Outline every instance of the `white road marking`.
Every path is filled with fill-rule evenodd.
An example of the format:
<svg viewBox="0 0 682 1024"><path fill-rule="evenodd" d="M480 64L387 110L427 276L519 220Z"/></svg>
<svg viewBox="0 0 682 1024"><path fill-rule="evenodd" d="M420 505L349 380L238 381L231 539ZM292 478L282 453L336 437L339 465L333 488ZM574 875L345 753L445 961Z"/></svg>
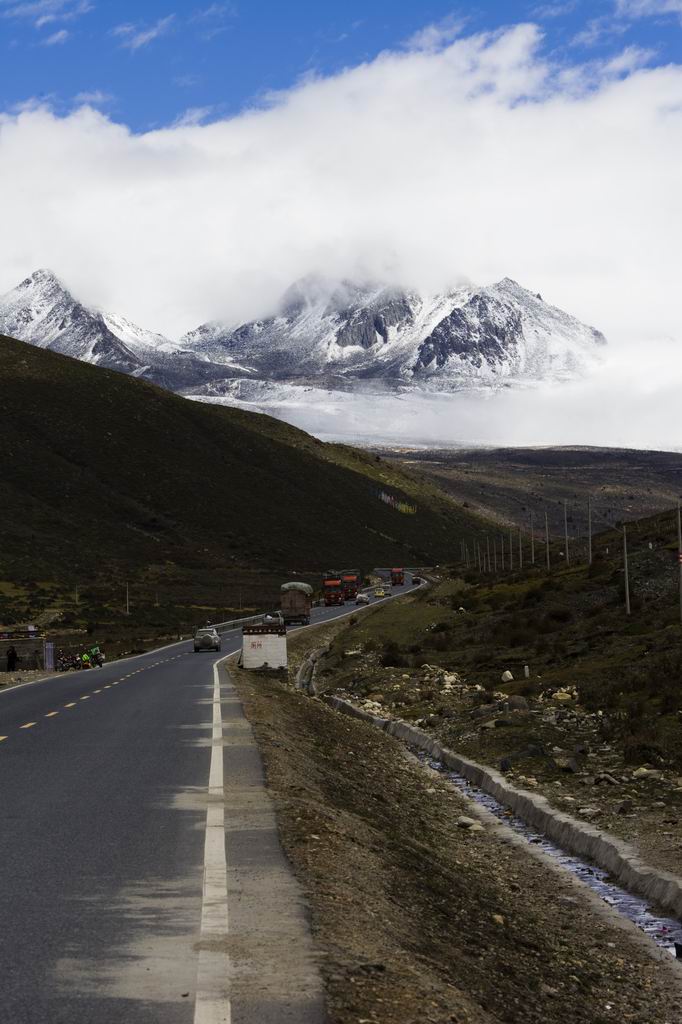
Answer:
<svg viewBox="0 0 682 1024"><path fill-rule="evenodd" d="M226 658L214 663L212 746L209 778L206 826L200 947L194 1020L194 1024L231 1024L231 1008L229 990L230 961L226 948L220 950L220 945L226 946L228 931L228 904L225 826L223 750L221 741L223 735L219 667Z"/></svg>

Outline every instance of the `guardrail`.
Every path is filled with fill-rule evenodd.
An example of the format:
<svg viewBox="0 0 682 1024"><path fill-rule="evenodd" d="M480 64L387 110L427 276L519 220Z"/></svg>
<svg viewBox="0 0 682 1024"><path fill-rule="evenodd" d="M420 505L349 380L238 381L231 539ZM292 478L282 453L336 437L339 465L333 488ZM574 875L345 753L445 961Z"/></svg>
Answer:
<svg viewBox="0 0 682 1024"><path fill-rule="evenodd" d="M225 622L214 624L210 624L211 628L215 628L219 632L226 632L234 628L238 628L240 626L256 624L262 623L264 619L264 614L231 620Z"/></svg>

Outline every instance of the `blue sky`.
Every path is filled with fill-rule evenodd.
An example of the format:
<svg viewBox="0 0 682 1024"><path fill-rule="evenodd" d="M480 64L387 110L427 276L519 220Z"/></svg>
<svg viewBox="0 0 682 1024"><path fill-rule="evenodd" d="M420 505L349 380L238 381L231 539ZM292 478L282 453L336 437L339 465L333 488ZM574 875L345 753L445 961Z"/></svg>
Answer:
<svg viewBox="0 0 682 1024"><path fill-rule="evenodd" d="M651 65L682 61L682 0L540 0L536 3L513 0L454 5L446 0L407 2L396 0L279 0L187 0L0 0L0 57L3 69L0 107L9 111L30 100L45 100L58 112L65 112L85 98L137 132L172 123L181 118L214 121L260 101L268 91L288 88L305 74L327 75L374 58L381 50L398 49L427 25L462 22L465 34L531 20L543 26L546 53L568 65L601 58L634 46L648 50Z"/></svg>

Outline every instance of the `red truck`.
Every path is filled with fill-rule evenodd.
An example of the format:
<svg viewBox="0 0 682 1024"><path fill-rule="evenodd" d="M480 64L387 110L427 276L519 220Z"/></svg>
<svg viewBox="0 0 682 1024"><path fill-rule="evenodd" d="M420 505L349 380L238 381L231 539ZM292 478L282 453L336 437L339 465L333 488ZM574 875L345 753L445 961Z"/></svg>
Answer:
<svg viewBox="0 0 682 1024"><path fill-rule="evenodd" d="M391 578L391 586L401 586L405 583L405 578L404 569L400 568L394 568L390 570Z"/></svg>
<svg viewBox="0 0 682 1024"><path fill-rule="evenodd" d="M360 586L360 576L359 572L351 570L346 570L341 575L342 585L344 592L345 601L354 601L357 596Z"/></svg>
<svg viewBox="0 0 682 1024"><path fill-rule="evenodd" d="M326 574L323 580L323 588L324 602L325 606L343 605L345 602L345 596L341 573L330 573Z"/></svg>

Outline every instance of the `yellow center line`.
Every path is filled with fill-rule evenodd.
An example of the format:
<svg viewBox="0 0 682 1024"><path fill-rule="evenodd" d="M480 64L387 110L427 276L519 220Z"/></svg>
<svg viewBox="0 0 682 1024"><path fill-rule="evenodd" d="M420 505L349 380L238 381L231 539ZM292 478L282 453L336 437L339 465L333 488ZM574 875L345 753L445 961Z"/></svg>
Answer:
<svg viewBox="0 0 682 1024"><path fill-rule="evenodd" d="M119 681L114 681L112 685L114 686L119 685Z"/></svg>
<svg viewBox="0 0 682 1024"><path fill-rule="evenodd" d="M7 740L9 738L6 736L0 736L0 742Z"/></svg>
<svg viewBox="0 0 682 1024"><path fill-rule="evenodd" d="M89 695L85 695L80 698L81 701L85 700L90 699L90 697Z"/></svg>
<svg viewBox="0 0 682 1024"><path fill-rule="evenodd" d="M27 729L33 727L38 723L35 722L29 722L20 727L22 729Z"/></svg>
<svg viewBox="0 0 682 1024"><path fill-rule="evenodd" d="M59 713L55 711L53 711L48 713L44 716L49 718L52 717L57 716Z"/></svg>
<svg viewBox="0 0 682 1024"><path fill-rule="evenodd" d="M111 684L106 684L104 687L104 689L106 689L111 688Z"/></svg>
<svg viewBox="0 0 682 1024"><path fill-rule="evenodd" d="M101 689L96 689L98 690L93 691L93 693L97 694L102 692Z"/></svg>
<svg viewBox="0 0 682 1024"><path fill-rule="evenodd" d="M66 708L71 708L77 705L73 702L65 705L63 706Z"/></svg>

